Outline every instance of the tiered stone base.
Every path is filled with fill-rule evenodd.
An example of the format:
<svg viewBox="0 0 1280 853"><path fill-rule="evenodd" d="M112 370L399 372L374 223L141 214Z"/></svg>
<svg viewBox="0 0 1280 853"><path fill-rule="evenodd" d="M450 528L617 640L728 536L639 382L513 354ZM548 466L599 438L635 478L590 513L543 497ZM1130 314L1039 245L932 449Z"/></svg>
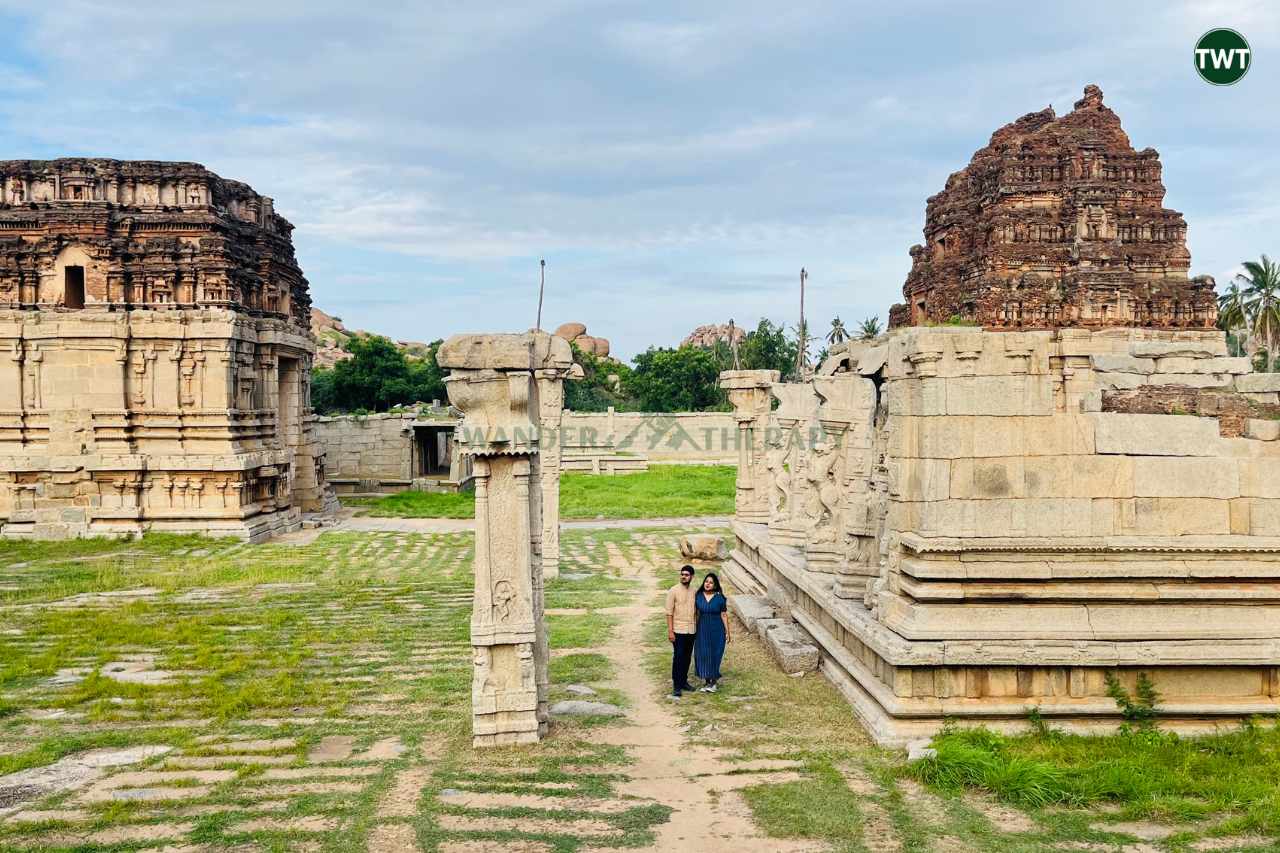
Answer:
<svg viewBox="0 0 1280 853"><path fill-rule="evenodd" d="M806 571L803 551L770 543L766 526L734 523L737 545L723 573L736 588L756 593L777 590L791 602L792 617L821 645L821 671L839 688L878 743L895 746L934 734L949 720L1007 731L1026 730L1028 710L1035 707L1054 727L1083 732L1112 730L1122 721L1115 702L1106 695L1106 673L1114 672L1132 688L1139 672L1148 672L1161 694L1160 727L1184 733L1207 733L1253 715L1273 715L1280 711L1280 668L1271 663L1280 657L1280 642L1256 630L1252 639L1164 638L1149 633L1164 605L1131 606L1136 633L1155 638L1131 640L1070 638L1048 639L1035 609L1022 604L1025 631L1039 631L1041 638L980 636L982 620L946 620L951 638L909 639L876 619L860 601L835 598L832 576ZM1224 601L1224 608L1201 602L1211 622L1214 609L1234 608L1235 602ZM1238 587L1230 594L1237 599L1245 595Z"/></svg>

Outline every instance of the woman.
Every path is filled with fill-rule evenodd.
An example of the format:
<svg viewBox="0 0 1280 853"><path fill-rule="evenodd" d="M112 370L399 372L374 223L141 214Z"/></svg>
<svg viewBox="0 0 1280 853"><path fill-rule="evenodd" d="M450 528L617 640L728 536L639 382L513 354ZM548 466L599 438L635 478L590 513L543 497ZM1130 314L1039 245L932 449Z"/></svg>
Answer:
<svg viewBox="0 0 1280 853"><path fill-rule="evenodd" d="M731 640L727 608L727 602L716 574L708 573L703 580L701 589L696 597L697 619L695 642L695 669L697 676L706 682L700 691L713 693L717 691L717 684L721 676L720 668L726 645Z"/></svg>

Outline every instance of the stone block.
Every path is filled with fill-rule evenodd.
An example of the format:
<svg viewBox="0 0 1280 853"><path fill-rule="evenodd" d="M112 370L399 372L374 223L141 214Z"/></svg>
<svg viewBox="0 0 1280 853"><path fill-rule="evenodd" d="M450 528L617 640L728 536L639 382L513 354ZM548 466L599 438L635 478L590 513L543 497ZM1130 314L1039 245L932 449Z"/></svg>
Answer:
<svg viewBox="0 0 1280 853"><path fill-rule="evenodd" d="M1133 459L1133 494L1138 497L1178 497L1230 499L1241 495L1237 463L1233 460L1202 458L1145 457Z"/></svg>
<svg viewBox="0 0 1280 853"><path fill-rule="evenodd" d="M1152 374L1156 369L1152 359L1148 358L1139 358L1129 355L1107 354L1096 354L1091 357L1091 363L1095 370L1102 372L1108 372L1142 374Z"/></svg>
<svg viewBox="0 0 1280 853"><path fill-rule="evenodd" d="M1103 454L1182 456L1215 456L1219 449L1219 427L1216 419L1191 416L1111 413L1086 414L1094 423L1096 453Z"/></svg>
<svg viewBox="0 0 1280 853"><path fill-rule="evenodd" d="M1011 375L966 377L946 380L946 413L950 415L993 415L997 416L1050 415L1054 412L1053 379L1046 375Z"/></svg>
<svg viewBox="0 0 1280 853"><path fill-rule="evenodd" d="M1235 378L1235 388L1241 392L1254 393L1271 393L1280 392L1280 373L1248 373Z"/></svg>
<svg viewBox="0 0 1280 853"><path fill-rule="evenodd" d="M730 612L741 622L748 633L756 633L758 621L776 619L776 612L772 603L764 597L743 595L733 595L728 597L728 607Z"/></svg>
<svg viewBox="0 0 1280 853"><path fill-rule="evenodd" d="M1197 498L1140 497L1133 500L1134 513L1131 530L1125 532L1137 535L1170 536L1228 534L1231 529L1231 509L1229 500Z"/></svg>
<svg viewBox="0 0 1280 853"><path fill-rule="evenodd" d="M763 635L765 646L783 671L788 674L798 674L817 670L821 660L821 653L806 632L793 623L779 623L770 625Z"/></svg>
<svg viewBox="0 0 1280 853"><path fill-rule="evenodd" d="M1234 462L1238 472L1240 496L1257 498L1280 499L1280 459L1244 459L1240 460L1228 460L1222 464L1230 465Z"/></svg>
<svg viewBox="0 0 1280 853"><path fill-rule="evenodd" d="M1135 341L1130 350L1133 355L1142 358L1164 358L1171 357L1208 358L1227 355L1225 336L1192 341Z"/></svg>
<svg viewBox="0 0 1280 853"><path fill-rule="evenodd" d="M1275 441L1280 439L1280 420L1248 419L1245 426L1245 437L1265 441Z"/></svg>

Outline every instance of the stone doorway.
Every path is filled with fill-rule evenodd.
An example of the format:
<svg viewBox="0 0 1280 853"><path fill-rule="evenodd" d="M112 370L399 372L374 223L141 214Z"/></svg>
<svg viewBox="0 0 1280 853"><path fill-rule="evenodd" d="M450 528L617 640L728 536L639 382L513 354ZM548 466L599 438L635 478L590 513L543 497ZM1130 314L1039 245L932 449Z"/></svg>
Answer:
<svg viewBox="0 0 1280 853"><path fill-rule="evenodd" d="M446 479L450 473L453 445L453 425L413 425L413 465L415 478Z"/></svg>
<svg viewBox="0 0 1280 853"><path fill-rule="evenodd" d="M64 270L64 286L63 303L66 308L73 309L81 309L85 307L85 272L83 266L67 266Z"/></svg>

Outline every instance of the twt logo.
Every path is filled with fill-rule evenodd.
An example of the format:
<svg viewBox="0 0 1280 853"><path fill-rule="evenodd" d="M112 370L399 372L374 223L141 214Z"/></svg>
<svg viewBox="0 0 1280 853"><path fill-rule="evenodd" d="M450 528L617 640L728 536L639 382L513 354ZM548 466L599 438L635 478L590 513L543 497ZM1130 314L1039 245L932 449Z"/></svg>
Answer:
<svg viewBox="0 0 1280 853"><path fill-rule="evenodd" d="M1222 28L1209 31L1202 36L1197 43L1194 52L1194 63L1197 71L1204 80L1215 85L1228 85L1236 83L1247 73L1250 64L1251 52L1248 44L1242 35L1231 29Z"/></svg>

